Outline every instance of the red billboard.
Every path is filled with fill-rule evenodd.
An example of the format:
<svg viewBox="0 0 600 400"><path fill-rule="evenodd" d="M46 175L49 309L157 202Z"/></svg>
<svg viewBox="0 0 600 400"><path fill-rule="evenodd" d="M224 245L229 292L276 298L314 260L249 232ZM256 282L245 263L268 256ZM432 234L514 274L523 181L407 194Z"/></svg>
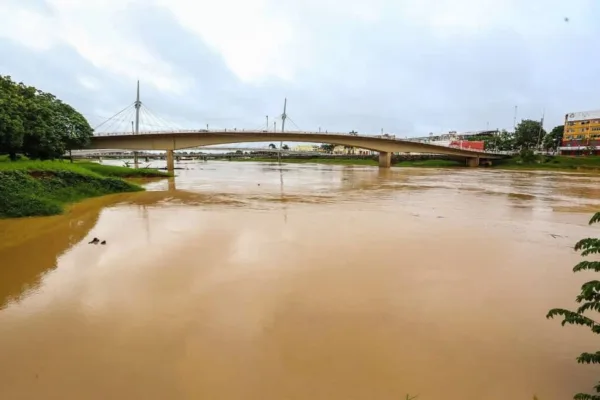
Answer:
<svg viewBox="0 0 600 400"><path fill-rule="evenodd" d="M472 150L476 150L483 151L484 149L484 141L473 141L459 140L455 140L450 143L450 147L460 148L465 149Z"/></svg>

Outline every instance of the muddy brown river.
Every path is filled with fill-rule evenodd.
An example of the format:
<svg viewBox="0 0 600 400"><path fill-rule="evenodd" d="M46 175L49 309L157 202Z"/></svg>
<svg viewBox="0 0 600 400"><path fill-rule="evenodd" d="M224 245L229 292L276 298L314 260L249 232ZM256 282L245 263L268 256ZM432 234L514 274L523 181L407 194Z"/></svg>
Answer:
<svg viewBox="0 0 600 400"><path fill-rule="evenodd" d="M146 183L147 192L103 197L76 204L63 216L0 221L0 399L116 399L397 400L418 394L418 400L517 399L563 400L580 391L590 391L598 379L599 367L576 364L575 358L580 352L598 350L597 337L582 327L561 327L558 320L546 320L545 314L552 307L572 307L580 285L594 274L572 274L572 267L581 259L571 248L579 238L599 235L600 228L586 225L592 213L600 209L600 175L467 169L455 170L308 165L282 165L246 162L186 162L176 179ZM108 241L106 246L87 244L93 237Z"/></svg>

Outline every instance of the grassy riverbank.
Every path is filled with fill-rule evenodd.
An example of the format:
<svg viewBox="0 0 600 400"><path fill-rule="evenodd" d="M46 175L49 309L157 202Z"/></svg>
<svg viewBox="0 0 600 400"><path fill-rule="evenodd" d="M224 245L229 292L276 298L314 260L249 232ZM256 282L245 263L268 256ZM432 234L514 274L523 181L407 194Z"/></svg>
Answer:
<svg viewBox="0 0 600 400"><path fill-rule="evenodd" d="M293 163L297 164L308 163L313 163L335 165L354 165L377 166L379 161L375 159L349 158L323 158L319 157L311 158L291 158L285 157L281 159L283 163ZM402 161L393 164L393 166L408 167L434 167L441 168L448 167L463 166L464 164L457 161L449 160L440 160L432 159L430 160ZM240 158L232 158L231 161L254 162L277 162L277 158L265 158L257 157L255 158L242 159Z"/></svg>
<svg viewBox="0 0 600 400"><path fill-rule="evenodd" d="M525 161L518 157L514 157L503 160L494 160L492 168L501 169L540 170L573 171L600 172L600 157L578 157L556 156L540 156L533 160ZM319 157L311 158L289 158L285 157L281 159L283 163L312 163L338 165L363 165L374 166L378 165L378 161L374 159L342 158L323 158ZM426 159L424 160L408 160L393 162L392 166L397 167L442 168L465 168L464 162L455 160L433 159ZM261 157L244 159L238 158L232 158L232 161L259 162L277 162L277 158L262 158Z"/></svg>
<svg viewBox="0 0 600 400"><path fill-rule="evenodd" d="M15 162L0 162L0 218L9 218L53 215L62 213L65 205L88 198L116 193L142 191L141 187L121 178L130 178L166 177L170 175L160 171L148 169L135 169L123 167L109 166L92 163L75 163L51 161L17 161Z"/></svg>
<svg viewBox="0 0 600 400"><path fill-rule="evenodd" d="M508 169L537 170L577 171L592 172L600 172L600 157L596 156L575 157L563 156L540 156L533 160L528 162L516 157L514 157L503 160L494 161L494 168Z"/></svg>

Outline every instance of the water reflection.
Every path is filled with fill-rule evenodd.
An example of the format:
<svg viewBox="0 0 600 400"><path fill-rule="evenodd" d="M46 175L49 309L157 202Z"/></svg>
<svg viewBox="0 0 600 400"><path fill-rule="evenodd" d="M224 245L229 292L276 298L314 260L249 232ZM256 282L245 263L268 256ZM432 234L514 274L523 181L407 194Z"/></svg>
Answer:
<svg viewBox="0 0 600 400"><path fill-rule="evenodd" d="M175 191L176 189L176 181L174 177L170 177L172 178L168 178L168 191Z"/></svg>
<svg viewBox="0 0 600 400"><path fill-rule="evenodd" d="M287 399L389 399L419 393L421 398L446 400L527 398L560 399L593 385L595 370L577 366L574 355L593 347L595 339L582 330L563 328L543 318L549 308L569 305L581 282L569 269L580 259L570 250L575 240L596 233L587 225L588 213L556 213L557 207L598 207L598 177L514 173L484 170L432 170L294 165L281 166L246 163L191 164L177 178L148 184L149 192L110 196L81 203L61 217L0 222L0 259L9 261L0 268L0 390L2 398ZM92 235L109 241L105 247L86 244Z"/></svg>
<svg viewBox="0 0 600 400"><path fill-rule="evenodd" d="M2 241L0 248L0 259L2 263L0 270L0 310L11 300L18 300L24 292L34 291L41 281L43 274L57 266L57 259L75 245L84 239L97 222L99 217L102 205L86 203L75 207L66 215L54 217L11 220L0 220L0 237Z"/></svg>

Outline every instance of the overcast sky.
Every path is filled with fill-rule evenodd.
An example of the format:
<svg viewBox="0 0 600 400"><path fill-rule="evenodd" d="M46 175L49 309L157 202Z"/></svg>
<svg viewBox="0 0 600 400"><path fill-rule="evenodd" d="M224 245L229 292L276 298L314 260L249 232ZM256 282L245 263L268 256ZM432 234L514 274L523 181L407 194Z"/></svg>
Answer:
<svg viewBox="0 0 600 400"><path fill-rule="evenodd" d="M0 0L0 73L52 93L79 109L94 126L134 102L136 79L141 81L142 102L160 119L143 114L142 122L149 127L200 127L255 128L265 124L265 114L273 118L281 114L284 96L288 98L289 129L341 131L379 132L381 128L401 136L417 136L454 130L462 131L512 127L515 104L520 118L539 119L545 109L547 130L562 122L566 112L600 109L600 0L177 0ZM113 130L126 129L131 117L123 115L122 124Z"/></svg>

